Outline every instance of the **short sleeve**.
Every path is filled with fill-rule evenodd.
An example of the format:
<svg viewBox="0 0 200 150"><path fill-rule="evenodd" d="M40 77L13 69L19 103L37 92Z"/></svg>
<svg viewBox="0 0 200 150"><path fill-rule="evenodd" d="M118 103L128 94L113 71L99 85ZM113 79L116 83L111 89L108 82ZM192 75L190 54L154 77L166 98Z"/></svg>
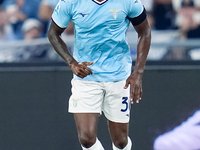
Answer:
<svg viewBox="0 0 200 150"><path fill-rule="evenodd" d="M141 13L142 15L143 9L144 11L144 8L140 0L130 0L129 3L130 1L129 6L128 18L133 18L138 17Z"/></svg>
<svg viewBox="0 0 200 150"><path fill-rule="evenodd" d="M55 8L53 13L52 15L52 19L55 24L61 28L66 28L68 24L71 19L71 5L69 1L67 0L60 0Z"/></svg>

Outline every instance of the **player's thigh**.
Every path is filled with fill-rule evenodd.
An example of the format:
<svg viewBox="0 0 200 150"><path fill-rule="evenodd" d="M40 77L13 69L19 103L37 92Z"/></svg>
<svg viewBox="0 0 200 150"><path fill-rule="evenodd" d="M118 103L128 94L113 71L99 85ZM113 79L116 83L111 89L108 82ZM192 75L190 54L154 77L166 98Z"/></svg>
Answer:
<svg viewBox="0 0 200 150"><path fill-rule="evenodd" d="M82 137L86 136L92 138L96 138L97 127L98 119L98 118L100 114L98 113L74 113L74 117L76 124L77 130L80 137Z"/></svg>
<svg viewBox="0 0 200 150"><path fill-rule="evenodd" d="M109 120L108 122L109 126L110 135L112 140L114 143L117 142L127 142L128 133L129 123L119 123L113 122Z"/></svg>
<svg viewBox="0 0 200 150"><path fill-rule="evenodd" d="M125 81L121 81L117 82L113 82L107 83L106 88L105 96L102 109L107 119L114 122L123 123L127 123L129 122L130 114L130 89L124 89L125 83Z"/></svg>

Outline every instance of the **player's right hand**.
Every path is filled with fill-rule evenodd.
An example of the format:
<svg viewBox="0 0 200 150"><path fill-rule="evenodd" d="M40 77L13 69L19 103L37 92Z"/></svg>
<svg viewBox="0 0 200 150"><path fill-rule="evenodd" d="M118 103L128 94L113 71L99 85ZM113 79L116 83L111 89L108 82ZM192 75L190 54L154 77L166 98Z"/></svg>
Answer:
<svg viewBox="0 0 200 150"><path fill-rule="evenodd" d="M72 64L70 64L70 67L73 73L79 77L82 78L86 77L86 76L91 74L92 76L93 72L92 71L88 66L92 65L94 62L84 62L80 63L76 62Z"/></svg>

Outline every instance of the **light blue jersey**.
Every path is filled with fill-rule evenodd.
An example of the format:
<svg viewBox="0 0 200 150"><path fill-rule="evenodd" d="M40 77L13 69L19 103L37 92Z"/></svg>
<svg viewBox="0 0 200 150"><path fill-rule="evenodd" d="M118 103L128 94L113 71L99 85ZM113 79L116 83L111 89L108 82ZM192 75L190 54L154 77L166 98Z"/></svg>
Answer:
<svg viewBox="0 0 200 150"><path fill-rule="evenodd" d="M74 26L75 42L73 57L79 62L94 62L94 65L89 66L93 72L93 75L89 75L83 79L80 78L75 75L74 76L75 79L95 81L106 82L112 82L126 80L131 73L131 69L132 63L130 55L130 50L127 41L126 37L126 33L130 20L126 17L133 18L138 17L142 13L144 9L142 4L140 0L103 0L101 3L95 0L60 0L54 11L52 16L52 20L61 28L66 28L70 20L71 20Z"/></svg>

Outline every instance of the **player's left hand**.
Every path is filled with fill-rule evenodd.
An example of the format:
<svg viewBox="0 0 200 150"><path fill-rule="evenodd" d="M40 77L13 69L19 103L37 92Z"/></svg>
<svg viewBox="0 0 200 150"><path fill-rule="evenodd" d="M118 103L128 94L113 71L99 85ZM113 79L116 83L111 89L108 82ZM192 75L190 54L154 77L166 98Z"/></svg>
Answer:
<svg viewBox="0 0 200 150"><path fill-rule="evenodd" d="M142 74L138 73L134 73L134 71L128 78L126 81L125 87L123 88L127 89L130 83L130 98L131 104L133 104L135 100L137 104L141 100L142 94Z"/></svg>

